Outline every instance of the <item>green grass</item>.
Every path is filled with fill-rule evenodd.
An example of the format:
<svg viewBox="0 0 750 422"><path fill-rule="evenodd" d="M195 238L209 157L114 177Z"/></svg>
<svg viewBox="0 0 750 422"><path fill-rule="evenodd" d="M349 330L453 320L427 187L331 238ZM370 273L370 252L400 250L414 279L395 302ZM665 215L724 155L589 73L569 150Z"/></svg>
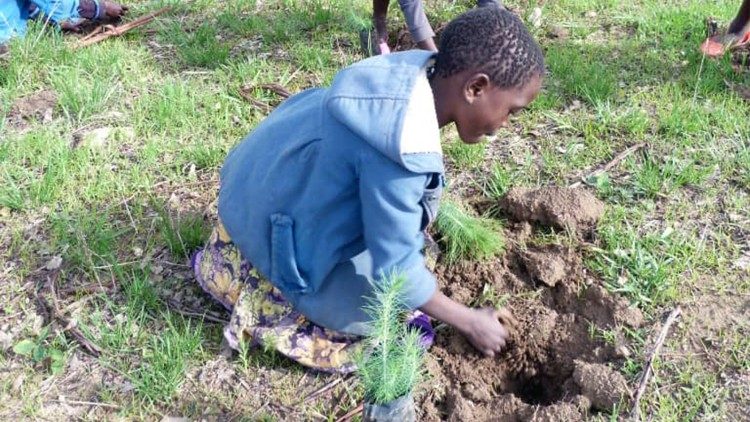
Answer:
<svg viewBox="0 0 750 422"><path fill-rule="evenodd" d="M189 258L192 253L199 248L204 246L210 233L211 228L204 220L202 216L193 214L172 216L165 208L160 208L159 213L161 216L161 229L162 235L167 246L171 253L178 258Z"/></svg>
<svg viewBox="0 0 750 422"><path fill-rule="evenodd" d="M443 247L442 258L450 264L465 260L486 260L501 253L505 247L500 224L494 220L472 216L458 203L443 199L435 223L435 227L439 235L438 240Z"/></svg>
<svg viewBox="0 0 750 422"><path fill-rule="evenodd" d="M238 95L242 86L276 82L294 92L330 82L337 69L361 58L357 31L368 26L371 3L364 1L316 0L152 2L133 0L130 19L169 3L174 9L145 27L79 51L66 47L72 40L34 21L25 39L11 42L12 55L0 65L0 274L4 317L14 345L23 340L63 354L61 373L53 374L51 360L0 352L0 364L10 372L0 374L0 394L10 398L0 412L2 419L60 419L50 406L59 396L120 406L87 410L90 419L152 419L174 414L198 420L210 412L281 419L284 412L270 405L255 414L260 405L216 394L209 406L195 398L207 396L184 381L219 352L222 326L178 315L167 301L185 295L184 305L228 316L223 310L204 307L209 301L195 286L184 260L204 242L214 218L219 169L227 152L266 115ZM704 17L730 21L738 2L563 0L540 5L515 1L506 3L525 18L535 6L543 8L542 27L532 30L544 48L549 72L542 96L491 144L464 145L451 130L444 130L444 152L451 166L448 176L455 202L444 201L437 224L446 262L482 259L502 253L503 240L498 221L473 215L460 204L481 197L497 200L512 186L568 185L604 164L630 145L647 141L647 147L587 183L608 206L586 261L587 269L648 314L650 327L663 312L710 294L741 296L750 292L746 276L734 264L743 252L750 199L750 110L746 102L727 90L725 83L750 85L750 72L734 72L728 58L703 61L696 48L704 37ZM702 352L686 358L680 344L699 344L698 334L681 329L672 334L641 407L656 420L739 420L726 379L748 370L747 331L737 325L714 335L722 346L707 360ZM250 349L226 362L262 401L302 410L302 419L314 419L313 410L333 420L355 407L364 394L357 386L340 386L335 395L343 405L337 410L326 396L300 407L302 369L273 352ZM87 338L104 351L99 359L82 357L80 347L52 326L45 338L33 329L33 285L49 276L43 266L55 255L63 258L58 277L62 306ZM46 89L58 95L51 121L14 127L4 118L15 102ZM427 1L426 12L435 26L474 5L472 1ZM621 370L633 381L642 368L647 333L640 333ZM98 148L77 143L78 138L103 127L113 134ZM508 300L504 293L488 287L477 301L497 306ZM82 359L111 384L102 386L73 367ZM554 40L546 35L553 24L568 29L569 37ZM390 29L403 27L403 15L391 4ZM65 383L68 378L90 380L93 393ZM260 101L276 104L277 96L257 89L253 94ZM76 292L79 286L107 287L107 293ZM12 384L22 376L25 382L15 391Z"/></svg>
<svg viewBox="0 0 750 422"><path fill-rule="evenodd" d="M457 139L456 139L451 142L443 146L445 155L455 164L457 168L464 169L474 169L480 167L484 161L486 149L486 142L482 142L477 144L467 144Z"/></svg>

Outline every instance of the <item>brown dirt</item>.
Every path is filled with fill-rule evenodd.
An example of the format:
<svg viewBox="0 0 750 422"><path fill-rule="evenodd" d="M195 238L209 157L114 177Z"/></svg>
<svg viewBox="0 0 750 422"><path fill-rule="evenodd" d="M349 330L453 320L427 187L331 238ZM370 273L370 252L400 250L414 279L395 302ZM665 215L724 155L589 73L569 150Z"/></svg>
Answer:
<svg viewBox="0 0 750 422"><path fill-rule="evenodd" d="M7 116L8 123L10 127L20 130L24 129L34 122L39 122L46 123L52 120L54 109L56 107L58 99L55 93L49 90L44 90L19 99L12 105Z"/></svg>
<svg viewBox="0 0 750 422"><path fill-rule="evenodd" d="M589 399L593 408L601 410L609 410L623 400L631 397L631 393L626 381L623 376L606 365L585 363L586 362L576 361L573 376L575 382L581 390L582 395Z"/></svg>
<svg viewBox="0 0 750 422"><path fill-rule="evenodd" d="M500 202L501 209L515 220L529 222L564 230L569 230L575 233L584 234L594 229L604 210L604 205L591 193L582 189L572 189L561 187L550 187L537 189L515 188L510 190Z"/></svg>
<svg viewBox="0 0 750 422"><path fill-rule="evenodd" d="M637 327L643 324L643 315L622 299L610 294L583 266L576 247L557 245L536 245L526 239L529 235L528 222L578 230L593 228L602 212L601 203L584 191L544 188L537 190L514 190L503 202L520 223L509 226L505 234L510 246L503 258L483 263L464 263L452 267L438 266L437 274L444 292L455 300L474 306L489 305L488 301L508 300L504 305L513 313L519 324L505 352L494 358L483 357L458 333L450 328L440 331L431 354L437 363L428 369L434 380L423 400L422 411L424 420L575 421L602 410L609 410L613 404L628 400L630 393L623 377L607 365L617 368L621 362L624 335L618 336L618 344L606 344L600 339L591 337L591 327L619 330L622 326Z"/></svg>

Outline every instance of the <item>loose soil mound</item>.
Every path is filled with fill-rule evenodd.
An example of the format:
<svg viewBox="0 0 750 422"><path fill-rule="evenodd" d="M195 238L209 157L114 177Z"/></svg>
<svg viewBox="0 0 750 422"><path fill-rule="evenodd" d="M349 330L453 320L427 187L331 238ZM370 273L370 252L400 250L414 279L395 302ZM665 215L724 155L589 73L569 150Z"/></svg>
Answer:
<svg viewBox="0 0 750 422"><path fill-rule="evenodd" d="M513 190L503 201L506 211L519 222L506 230L509 248L504 257L489 263L466 263L451 267L439 266L437 272L443 291L455 300L474 306L500 302L514 314L519 324L505 352L494 358L482 357L460 334L449 328L440 332L431 353L438 364L430 365L430 372L434 379L422 405L424 420L570 421L581 420L592 412L611 409L614 404L628 400L630 393L623 377L609 366L619 367L624 344L607 344L594 334L593 328L610 329L623 326L637 327L643 323L642 315L623 300L607 292L585 269L576 248L559 245L535 245L527 241L530 223L580 230L593 228L603 210L601 203L585 192L546 188L537 190Z"/></svg>

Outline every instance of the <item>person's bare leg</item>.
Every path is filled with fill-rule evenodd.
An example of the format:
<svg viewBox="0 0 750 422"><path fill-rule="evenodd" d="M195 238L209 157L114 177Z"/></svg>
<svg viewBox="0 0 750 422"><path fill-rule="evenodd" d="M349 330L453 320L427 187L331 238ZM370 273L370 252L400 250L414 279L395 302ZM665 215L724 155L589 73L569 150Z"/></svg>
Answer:
<svg viewBox="0 0 750 422"><path fill-rule="evenodd" d="M436 51L438 50L433 38L431 37L427 39L422 41L417 42L417 45L420 49L425 50L432 51Z"/></svg>
<svg viewBox="0 0 750 422"><path fill-rule="evenodd" d="M750 31L750 0L744 0L736 16L730 24L728 29L728 33L733 34L740 36L744 35L746 32Z"/></svg>
<svg viewBox="0 0 750 422"><path fill-rule="evenodd" d="M387 0L373 0L373 23L376 33L376 41L379 43L388 41L387 18L388 7L390 2Z"/></svg>
<svg viewBox="0 0 750 422"><path fill-rule="evenodd" d="M422 0L398 0L401 9L403 13L408 27L412 37L420 49L432 51L438 51L433 39L435 34L425 14Z"/></svg>

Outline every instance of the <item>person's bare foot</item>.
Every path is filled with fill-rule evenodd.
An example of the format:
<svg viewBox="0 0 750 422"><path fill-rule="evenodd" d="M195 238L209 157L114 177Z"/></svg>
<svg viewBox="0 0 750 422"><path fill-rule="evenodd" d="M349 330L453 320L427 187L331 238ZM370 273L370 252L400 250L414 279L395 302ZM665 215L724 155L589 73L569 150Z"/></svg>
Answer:
<svg viewBox="0 0 750 422"><path fill-rule="evenodd" d="M727 51L749 44L750 44L750 21L744 18L737 17L730 25L726 33L712 36L707 39L701 44L700 49L706 55L713 58L720 56Z"/></svg>
<svg viewBox="0 0 750 422"><path fill-rule="evenodd" d="M750 43L750 31L743 33L729 33L716 35L705 40L700 47L701 52L710 57L714 58L723 55L725 52Z"/></svg>
<svg viewBox="0 0 750 422"><path fill-rule="evenodd" d="M115 20L119 19L126 14L128 10L128 6L121 5L113 1L105 0L100 0L100 8L103 10L100 13L99 19L104 19Z"/></svg>

